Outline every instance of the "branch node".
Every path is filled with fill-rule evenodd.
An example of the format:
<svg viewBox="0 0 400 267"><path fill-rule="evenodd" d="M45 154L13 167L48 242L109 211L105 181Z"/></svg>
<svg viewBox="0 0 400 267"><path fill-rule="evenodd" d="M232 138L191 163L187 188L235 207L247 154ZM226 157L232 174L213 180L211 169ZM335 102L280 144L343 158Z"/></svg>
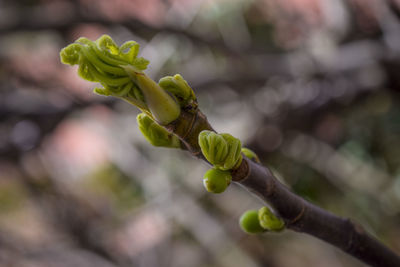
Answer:
<svg viewBox="0 0 400 267"><path fill-rule="evenodd" d="M272 179L268 179L267 181L266 179L266 197L268 197L272 196L275 191L276 185L276 184Z"/></svg>
<svg viewBox="0 0 400 267"><path fill-rule="evenodd" d="M194 116L192 116L191 120L187 129L184 133L181 138L186 141L186 139L189 135L193 128L194 122L196 121L198 114L198 112L196 112Z"/></svg>
<svg viewBox="0 0 400 267"><path fill-rule="evenodd" d="M294 224L301 219L304 214L305 214L306 207L303 203L302 208L300 212L297 216L287 223L287 226L293 225Z"/></svg>
<svg viewBox="0 0 400 267"><path fill-rule="evenodd" d="M353 242L355 233L356 229L355 231L355 226L353 222L349 219L346 219L346 221L350 226L352 229L348 243L345 249L345 251L350 251L352 250Z"/></svg>
<svg viewBox="0 0 400 267"><path fill-rule="evenodd" d="M231 170L232 176L232 180L236 182L242 182L248 178L250 174L250 170L249 165L247 161L247 159L243 158L242 162L238 168L237 169L233 169Z"/></svg>

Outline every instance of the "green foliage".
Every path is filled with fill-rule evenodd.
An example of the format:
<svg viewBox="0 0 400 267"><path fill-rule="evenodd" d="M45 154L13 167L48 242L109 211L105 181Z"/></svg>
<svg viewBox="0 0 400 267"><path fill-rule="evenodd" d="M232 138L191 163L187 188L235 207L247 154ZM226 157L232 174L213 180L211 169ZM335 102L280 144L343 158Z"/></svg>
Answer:
<svg viewBox="0 0 400 267"><path fill-rule="evenodd" d="M163 147L176 148L180 148L180 141L178 137L173 134L168 132L166 129L159 125L152 119L144 113L142 113L137 116L137 120L139 128L142 133L148 142L154 146Z"/></svg>
<svg viewBox="0 0 400 267"><path fill-rule="evenodd" d="M69 45L61 50L60 54L61 62L65 64L74 65L79 65L78 74L83 79L93 82L99 82L103 87L94 89L94 92L101 95L118 97L136 106L144 112L155 119L159 123L165 125L177 119L180 114L180 107L170 95L156 83L143 73L149 63L146 59L137 57L139 50L139 44L133 41L129 41L118 47L109 35L104 35L94 42L84 37L80 38L74 43Z"/></svg>
<svg viewBox="0 0 400 267"><path fill-rule="evenodd" d="M214 132L205 130L200 133L198 138L200 147L205 158L212 164L217 168L223 170L229 170L240 164L242 159L241 152L241 144L240 140L227 133L218 134Z"/></svg>
<svg viewBox="0 0 400 267"><path fill-rule="evenodd" d="M203 184L207 191L213 193L220 193L224 192L231 182L232 178L232 177L229 171L225 171L214 168L212 168L205 173L203 179Z"/></svg>
<svg viewBox="0 0 400 267"><path fill-rule="evenodd" d="M142 108L146 107L143 96L140 91L121 66L130 65L138 72L143 71L149 62L143 58L136 58L140 47L136 42L130 41L125 43L119 48L112 39L107 35L103 35L95 42L83 37L79 38L75 43L69 45L61 50L60 54L61 62L65 64L74 65L79 65L78 74L83 79L93 82L99 82L104 88L95 88L94 91L99 94L108 96L111 95L121 97L128 97L134 99L138 107Z"/></svg>
<svg viewBox="0 0 400 267"><path fill-rule="evenodd" d="M261 233L266 231L260 224L260 223L257 210L247 210L240 218L239 223L243 231L249 234L256 234Z"/></svg>
<svg viewBox="0 0 400 267"><path fill-rule="evenodd" d="M285 228L285 224L284 221L279 218L267 207L262 207L258 212L258 217L260 225L265 229L269 231L272 231L277 232L281 231Z"/></svg>

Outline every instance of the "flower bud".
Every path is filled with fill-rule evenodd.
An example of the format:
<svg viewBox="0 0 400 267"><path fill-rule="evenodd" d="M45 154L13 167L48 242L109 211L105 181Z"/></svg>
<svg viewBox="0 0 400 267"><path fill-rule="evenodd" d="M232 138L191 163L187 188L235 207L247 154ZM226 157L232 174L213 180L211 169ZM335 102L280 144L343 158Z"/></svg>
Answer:
<svg viewBox="0 0 400 267"><path fill-rule="evenodd" d="M285 228L285 224L283 220L279 218L267 207L262 207L258 212L258 217L260 225L265 229L271 231L277 232L281 231Z"/></svg>
<svg viewBox="0 0 400 267"><path fill-rule="evenodd" d="M227 133L218 134L214 132L205 130L199 134L198 141L203 154L207 160L217 168L223 170L228 170L233 169L240 164L242 159L241 153L241 144L240 140Z"/></svg>
<svg viewBox="0 0 400 267"><path fill-rule="evenodd" d="M252 160L257 163L260 163L260 161L256 153L251 150L247 148L242 148L241 150L241 154L242 153L248 158Z"/></svg>
<svg viewBox="0 0 400 267"><path fill-rule="evenodd" d="M214 168L209 170L204 174L203 180L203 184L207 191L213 193L220 193L224 192L231 182L232 178L230 172L228 171L224 171L217 169Z"/></svg>
<svg viewBox="0 0 400 267"><path fill-rule="evenodd" d="M192 89L179 73L173 76L168 76L161 78L158 84L161 87L168 92L175 96L177 100L181 107L183 107L187 105L192 101L196 101L196 98L194 93Z"/></svg>
<svg viewBox="0 0 400 267"><path fill-rule="evenodd" d="M212 131L204 130L199 135L199 144L201 148L203 154L208 161L212 164L218 166L223 164L228 152L228 148L227 143L224 138L220 135Z"/></svg>
<svg viewBox="0 0 400 267"><path fill-rule="evenodd" d="M249 234L255 234L265 232L265 230L260 224L258 216L258 212L255 210L248 210L240 217L239 224L243 231Z"/></svg>
<svg viewBox="0 0 400 267"><path fill-rule="evenodd" d="M166 125L170 123L178 118L180 114L180 107L172 97L155 82L143 73L129 72L140 89L144 96L145 101L150 112L154 118L158 123L162 125Z"/></svg>
<svg viewBox="0 0 400 267"><path fill-rule="evenodd" d="M178 148L180 147L180 141L178 137L171 133L170 133L165 129L152 120L150 117L143 113L142 113L137 116L137 120L139 128L142 133L146 139L149 143L155 146L161 147Z"/></svg>

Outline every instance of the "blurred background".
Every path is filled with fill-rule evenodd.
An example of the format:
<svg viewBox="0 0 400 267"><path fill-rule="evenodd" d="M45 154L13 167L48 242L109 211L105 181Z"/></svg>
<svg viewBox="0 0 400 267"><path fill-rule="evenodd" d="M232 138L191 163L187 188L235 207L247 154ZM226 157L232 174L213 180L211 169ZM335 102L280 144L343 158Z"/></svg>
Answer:
<svg viewBox="0 0 400 267"><path fill-rule="evenodd" d="M238 137L295 192L312 202L339 215L353 218L386 244L400 254L400 1L394 0L123 0L112 1L76 0L36 0L0 1L0 266L37 267L214 266L223 267L292 266L364 266L337 249L310 236L287 231L281 234L246 235L239 228L238 219L245 210L261 208L262 202L234 184L222 195L207 194L202 185L202 176L208 166L182 151L151 147L141 135L135 122L138 110L121 101L95 95L91 92L93 85L78 78L75 68L62 65L59 60L59 50L81 36L96 39L103 34L110 34L119 44L134 39L142 45L140 55L150 60L147 74L156 80L166 75L181 74L196 91L201 108L217 131L230 133Z"/></svg>

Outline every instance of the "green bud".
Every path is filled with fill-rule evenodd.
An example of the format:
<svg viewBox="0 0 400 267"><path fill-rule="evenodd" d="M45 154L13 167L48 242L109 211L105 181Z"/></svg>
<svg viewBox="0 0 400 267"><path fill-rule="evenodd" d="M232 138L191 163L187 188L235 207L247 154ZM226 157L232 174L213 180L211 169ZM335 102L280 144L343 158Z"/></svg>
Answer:
<svg viewBox="0 0 400 267"><path fill-rule="evenodd" d="M265 229L271 231L277 232L281 231L285 228L285 224L283 220L279 218L267 207L262 207L258 212L258 217L260 225Z"/></svg>
<svg viewBox="0 0 400 267"><path fill-rule="evenodd" d="M176 148L180 148L180 141L178 137L171 133L170 133L165 129L152 120L150 117L143 113L142 113L137 116L137 120L139 128L142 133L146 139L149 143L155 146L162 147Z"/></svg>
<svg viewBox="0 0 400 267"><path fill-rule="evenodd" d="M249 234L254 234L261 233L266 231L260 224L258 216L258 212L255 210L247 210L240 218L239 223L243 231Z"/></svg>
<svg viewBox="0 0 400 267"><path fill-rule="evenodd" d="M255 152L254 152L251 150L247 148L242 148L241 151L246 157L252 160L257 163L260 163L260 161L258 157Z"/></svg>
<svg viewBox="0 0 400 267"><path fill-rule="evenodd" d="M221 165L223 164L228 152L228 147L227 143L224 138L220 135L212 131L204 130L199 135L199 144L201 148L203 154L210 163L214 165Z"/></svg>
<svg viewBox="0 0 400 267"><path fill-rule="evenodd" d="M136 83L141 90L144 96L145 101L152 115L158 123L162 125L166 125L170 123L178 118L180 114L180 107L172 97L163 89L155 82L143 73L136 72L136 71L128 66L125 67L125 69Z"/></svg>
<svg viewBox="0 0 400 267"><path fill-rule="evenodd" d="M228 152L223 165L218 167L224 170L228 170L234 168L240 164L242 160L241 149L241 141L231 135L226 133L222 133L221 135L225 140L227 142L228 148Z"/></svg>
<svg viewBox="0 0 400 267"><path fill-rule="evenodd" d="M183 107L187 105L192 101L192 102L196 101L196 97L192 89L179 73L173 76L167 76L160 79L158 85L168 92L175 96L177 100L181 107Z"/></svg>
<svg viewBox="0 0 400 267"><path fill-rule="evenodd" d="M240 164L242 159L241 152L241 144L240 140L236 138L229 134L224 133L220 134L210 131L204 130L199 134L198 141L203 154L207 160L217 168L223 170L228 170L232 169Z"/></svg>
<svg viewBox="0 0 400 267"><path fill-rule="evenodd" d="M229 171L224 171L217 169L214 168L209 170L204 174L203 180L203 184L207 191L213 193L220 193L224 192L231 182L232 178L232 177Z"/></svg>

